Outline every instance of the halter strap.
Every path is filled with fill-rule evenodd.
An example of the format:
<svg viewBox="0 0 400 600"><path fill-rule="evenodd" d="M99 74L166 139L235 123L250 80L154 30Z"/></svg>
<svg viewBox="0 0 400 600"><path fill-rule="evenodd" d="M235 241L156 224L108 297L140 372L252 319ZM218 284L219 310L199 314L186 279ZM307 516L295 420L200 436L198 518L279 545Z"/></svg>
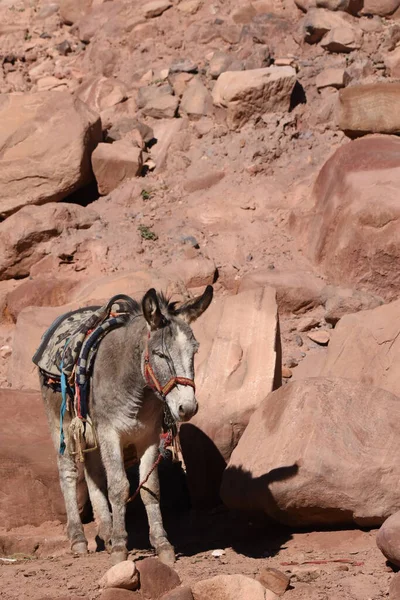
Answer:
<svg viewBox="0 0 400 600"><path fill-rule="evenodd" d="M146 382L151 389L159 393L164 401L167 395L172 389L178 385L191 386L195 391L195 384L192 379L184 377L172 376L164 386L161 385L151 365L150 361L148 341L150 337L150 332L147 338L144 359L144 374Z"/></svg>

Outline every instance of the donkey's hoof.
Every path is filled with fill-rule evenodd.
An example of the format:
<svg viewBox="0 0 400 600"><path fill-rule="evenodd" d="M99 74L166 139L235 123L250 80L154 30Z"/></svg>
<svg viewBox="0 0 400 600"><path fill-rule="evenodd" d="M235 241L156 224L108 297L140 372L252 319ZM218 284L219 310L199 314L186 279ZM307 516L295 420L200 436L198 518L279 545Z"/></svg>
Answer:
<svg viewBox="0 0 400 600"><path fill-rule="evenodd" d="M84 555L88 554L88 546L87 542L86 542L78 541L80 542L76 542L71 545L71 550L74 555Z"/></svg>
<svg viewBox="0 0 400 600"><path fill-rule="evenodd" d="M111 561L112 565L115 565L119 563L127 560L128 554L127 550L122 550L118 549L111 552Z"/></svg>
<svg viewBox="0 0 400 600"><path fill-rule="evenodd" d="M167 543L165 543L160 546L156 550L159 560L163 563L169 566L173 566L175 562L176 558L175 557L175 553L174 549L171 544Z"/></svg>

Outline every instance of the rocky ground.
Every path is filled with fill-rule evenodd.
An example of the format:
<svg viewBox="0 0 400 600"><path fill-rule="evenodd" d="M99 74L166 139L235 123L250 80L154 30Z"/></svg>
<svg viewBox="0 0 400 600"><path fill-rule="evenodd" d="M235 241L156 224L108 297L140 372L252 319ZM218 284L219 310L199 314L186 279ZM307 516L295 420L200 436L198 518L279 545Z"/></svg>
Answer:
<svg viewBox="0 0 400 600"><path fill-rule="evenodd" d="M387 597L393 571L375 545L375 530L351 528L375 528L399 509L396 416L400 390L397 377L400 237L398 191L400 160L400 33L398 0L256 0L249 2L194 0L141 2L120 0L0 0L0 402L4 418L0 430L0 455L4 500L1 504L0 554L1 599L98 597L98 580L109 564L105 553L79 560L69 557L62 524L65 518L31 357L43 332L56 316L79 305L105 301L118 291L139 297L153 284L182 299L213 283L217 300L195 332L201 343L198 367L199 412L192 424L213 442L193 453L182 429L182 442L193 511L168 515L168 529L179 554L176 570L185 586L221 573L258 576L264 567L275 567L291 577L284 598L366 600ZM294 479L259 488L263 476L296 461L302 466ZM292 529L251 522L235 509L266 512ZM132 542L135 560L149 555L145 528L134 520L143 540ZM233 512L220 512L219 490L224 467L223 499ZM28 424L24 407L28 399L35 412ZM241 469L252 476L236 486ZM87 525L92 550L95 529ZM276 397L286 410L284 417L276 407ZM224 549L221 557L210 556L213 549ZM254 411L246 436L238 443Z"/></svg>

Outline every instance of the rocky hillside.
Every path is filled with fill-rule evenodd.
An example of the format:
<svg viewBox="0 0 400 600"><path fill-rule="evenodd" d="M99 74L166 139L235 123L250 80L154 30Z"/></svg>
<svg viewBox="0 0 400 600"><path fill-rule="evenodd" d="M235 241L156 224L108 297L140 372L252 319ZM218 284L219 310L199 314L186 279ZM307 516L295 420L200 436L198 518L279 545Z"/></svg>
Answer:
<svg viewBox="0 0 400 600"><path fill-rule="evenodd" d="M4 467L4 502L0 502L1 525L9 529L65 518L31 357L44 331L56 316L80 306L107 301L116 292L139 297L152 285L179 299L188 298L213 283L216 300L194 331L201 344L196 368L200 413L180 430L192 507L213 510L222 500L228 508L261 512L290 527L379 526L400 508L396 454L400 389L397 375L400 237L400 25L400 0L101 0L0 0L0 402L5 418L0 428L0 460ZM386 597L386 578L359 594L335 588L345 600ZM34 450L17 436L26 421L25 398L36 409L28 439L36 441ZM400 553L391 548L384 553L400 561ZM81 504L87 500L87 490L81 481Z"/></svg>

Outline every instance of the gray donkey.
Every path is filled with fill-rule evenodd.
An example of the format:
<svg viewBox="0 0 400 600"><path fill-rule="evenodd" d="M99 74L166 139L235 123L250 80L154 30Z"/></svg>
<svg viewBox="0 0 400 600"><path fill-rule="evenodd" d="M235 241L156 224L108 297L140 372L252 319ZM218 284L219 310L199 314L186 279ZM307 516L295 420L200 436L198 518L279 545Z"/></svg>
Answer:
<svg viewBox="0 0 400 600"><path fill-rule="evenodd" d="M99 449L85 454L84 471L99 535L111 553L113 564L125 560L127 556L127 534L125 524L125 509L129 494L129 485L124 466L123 448L133 444L140 463L139 470L140 482L147 477L157 459L164 412L175 422L187 421L196 414L198 408L194 386L194 355L199 347L189 324L201 315L210 305L213 294L213 287L208 285L203 295L182 304L168 303L164 296L151 289L144 295L141 305L135 302L132 314L125 325L108 333L100 343L92 373L89 412L96 432ZM87 554L87 543L79 514L77 498L77 468L74 458L67 449L63 455L57 454L61 487L67 511L67 530L73 553ZM176 555L164 529L159 503L159 482L157 469L154 469L140 492L148 517L150 542L163 562L172 564ZM44 377L40 375L42 393L54 443L59 447L61 394L45 385ZM71 417L66 413L63 428L66 433Z"/></svg>

